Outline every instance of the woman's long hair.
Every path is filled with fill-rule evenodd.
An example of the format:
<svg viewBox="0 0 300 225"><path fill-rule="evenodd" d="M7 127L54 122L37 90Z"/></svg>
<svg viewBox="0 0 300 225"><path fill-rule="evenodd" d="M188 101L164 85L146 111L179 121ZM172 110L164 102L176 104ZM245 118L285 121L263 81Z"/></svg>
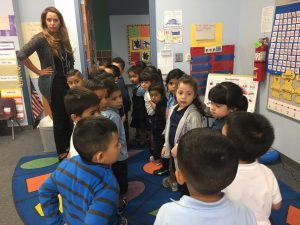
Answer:
<svg viewBox="0 0 300 225"><path fill-rule="evenodd" d="M49 7L45 9L44 10L41 15L41 24L43 32L44 35L51 48L53 53L57 56L61 58L61 47L59 43L61 42L63 46L65 51L68 53L73 54L72 48L70 42L68 33L62 14L54 7ZM56 37L53 36L47 27L46 22L46 17L48 12L50 12L55 13L58 17L60 21L60 27L58 31L58 36Z"/></svg>

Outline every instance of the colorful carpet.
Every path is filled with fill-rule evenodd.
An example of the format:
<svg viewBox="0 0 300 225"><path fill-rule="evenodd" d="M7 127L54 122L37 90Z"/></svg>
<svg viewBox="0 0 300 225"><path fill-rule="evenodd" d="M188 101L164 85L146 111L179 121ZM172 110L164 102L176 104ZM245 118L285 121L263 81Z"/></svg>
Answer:
<svg viewBox="0 0 300 225"><path fill-rule="evenodd" d="M153 224L158 210L161 205L173 199L178 199L179 193L173 193L161 186L162 177L155 176L151 174L153 170L157 168L153 163L147 163L149 156L148 151L140 149L129 151L129 188L128 195L129 203L124 215L129 221L129 225L144 225ZM54 154L48 154L46 155L28 156L21 159L17 165L14 173L12 186L15 205L18 212L25 225L41 225L45 224L44 218L39 203L37 189L56 167L58 162ZM276 212L272 212L271 219L273 225L283 225L287 224L294 225L300 225L300 194L294 191L289 187L280 181L279 183L283 198L283 205L281 210Z"/></svg>

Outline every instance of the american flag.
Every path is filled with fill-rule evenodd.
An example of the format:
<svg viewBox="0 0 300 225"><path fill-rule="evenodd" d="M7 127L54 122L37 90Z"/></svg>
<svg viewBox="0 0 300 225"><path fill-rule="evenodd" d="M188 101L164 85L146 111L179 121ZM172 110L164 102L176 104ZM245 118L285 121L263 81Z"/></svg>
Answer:
<svg viewBox="0 0 300 225"><path fill-rule="evenodd" d="M31 93L31 107L34 120L43 112L44 108L39 96L31 80L30 79Z"/></svg>

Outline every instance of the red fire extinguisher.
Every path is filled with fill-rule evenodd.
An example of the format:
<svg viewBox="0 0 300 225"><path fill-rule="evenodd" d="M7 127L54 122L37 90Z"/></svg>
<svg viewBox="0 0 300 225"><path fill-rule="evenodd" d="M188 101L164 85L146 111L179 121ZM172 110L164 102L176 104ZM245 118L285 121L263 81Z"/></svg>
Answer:
<svg viewBox="0 0 300 225"><path fill-rule="evenodd" d="M266 61L268 46L268 37L261 39L255 43L255 56L254 65L254 69L253 74L254 72L253 80L258 81L263 81L265 76L266 68Z"/></svg>

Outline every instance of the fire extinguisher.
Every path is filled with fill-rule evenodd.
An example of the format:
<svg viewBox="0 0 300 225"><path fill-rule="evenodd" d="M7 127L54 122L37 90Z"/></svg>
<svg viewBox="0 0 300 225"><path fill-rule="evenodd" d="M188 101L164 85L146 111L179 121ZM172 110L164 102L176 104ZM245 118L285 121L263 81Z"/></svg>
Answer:
<svg viewBox="0 0 300 225"><path fill-rule="evenodd" d="M266 61L268 46L268 41L269 41L268 37L261 39L255 43L255 52L254 69L253 74L254 72L253 80L258 81L263 81L265 76L266 68Z"/></svg>

